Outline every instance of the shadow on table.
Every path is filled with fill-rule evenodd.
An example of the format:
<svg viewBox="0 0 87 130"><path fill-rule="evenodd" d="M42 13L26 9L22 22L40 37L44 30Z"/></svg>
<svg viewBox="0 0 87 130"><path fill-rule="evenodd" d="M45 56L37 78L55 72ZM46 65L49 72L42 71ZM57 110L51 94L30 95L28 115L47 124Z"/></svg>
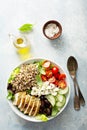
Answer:
<svg viewBox="0 0 87 130"><path fill-rule="evenodd" d="M68 41L65 36L60 36L59 38L54 40L50 40L51 45L54 49L58 50L56 49L61 49L65 47L66 47L67 43L65 42Z"/></svg>

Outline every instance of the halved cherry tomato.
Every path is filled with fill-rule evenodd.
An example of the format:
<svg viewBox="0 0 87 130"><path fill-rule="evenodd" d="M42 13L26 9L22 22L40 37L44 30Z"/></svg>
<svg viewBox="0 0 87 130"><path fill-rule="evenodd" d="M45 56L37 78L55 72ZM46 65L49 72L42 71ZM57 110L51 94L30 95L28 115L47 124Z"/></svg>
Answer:
<svg viewBox="0 0 87 130"><path fill-rule="evenodd" d="M43 81L47 81L47 77L45 75L41 75L42 82Z"/></svg>
<svg viewBox="0 0 87 130"><path fill-rule="evenodd" d="M56 79L53 75L52 77L47 80L51 83L53 83L57 80Z"/></svg>
<svg viewBox="0 0 87 130"><path fill-rule="evenodd" d="M51 62L49 61L45 61L42 66L46 69L49 69L51 64Z"/></svg>
<svg viewBox="0 0 87 130"><path fill-rule="evenodd" d="M55 65L52 69L53 74L57 74L59 70L60 69L56 66Z"/></svg>
<svg viewBox="0 0 87 130"><path fill-rule="evenodd" d="M49 79L50 78L53 76L52 70L46 70L46 75Z"/></svg>
<svg viewBox="0 0 87 130"><path fill-rule="evenodd" d="M58 87L59 81L57 80L53 83Z"/></svg>
<svg viewBox="0 0 87 130"><path fill-rule="evenodd" d="M58 84L58 87L62 89L64 89L67 85L66 86L66 81L64 80L60 80Z"/></svg>
<svg viewBox="0 0 87 130"><path fill-rule="evenodd" d="M66 75L64 74L60 74L58 78L60 80L62 80L66 78Z"/></svg>
<svg viewBox="0 0 87 130"><path fill-rule="evenodd" d="M56 79L60 79L59 78L60 73L58 73L54 75Z"/></svg>

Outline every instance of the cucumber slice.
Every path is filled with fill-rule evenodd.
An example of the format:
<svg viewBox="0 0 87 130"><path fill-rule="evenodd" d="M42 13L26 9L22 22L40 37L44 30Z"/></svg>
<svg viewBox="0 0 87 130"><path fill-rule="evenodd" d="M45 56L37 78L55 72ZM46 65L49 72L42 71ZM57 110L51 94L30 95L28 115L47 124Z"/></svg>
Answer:
<svg viewBox="0 0 87 130"><path fill-rule="evenodd" d="M56 104L57 107L63 107L66 101L66 99L64 95L61 103L59 100Z"/></svg>
<svg viewBox="0 0 87 130"><path fill-rule="evenodd" d="M56 105L58 107L62 107L64 105L60 102L57 102Z"/></svg>
<svg viewBox="0 0 87 130"><path fill-rule="evenodd" d="M60 89L58 92L58 93L64 95L62 94L67 94L69 90L69 87L64 88L66 89Z"/></svg>
<svg viewBox="0 0 87 130"><path fill-rule="evenodd" d="M58 110L59 112L61 109L61 107L59 107Z"/></svg>
<svg viewBox="0 0 87 130"><path fill-rule="evenodd" d="M46 97L53 107L55 105L56 101L55 102L55 97L52 95L47 95Z"/></svg>
<svg viewBox="0 0 87 130"><path fill-rule="evenodd" d="M64 98L64 96L60 94L57 95L57 99L59 102L63 102Z"/></svg>

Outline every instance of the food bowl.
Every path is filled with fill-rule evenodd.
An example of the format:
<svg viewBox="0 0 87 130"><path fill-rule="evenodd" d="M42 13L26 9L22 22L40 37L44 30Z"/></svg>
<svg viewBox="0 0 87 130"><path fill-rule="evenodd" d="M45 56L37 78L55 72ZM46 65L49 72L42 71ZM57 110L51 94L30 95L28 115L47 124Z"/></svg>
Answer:
<svg viewBox="0 0 87 130"><path fill-rule="evenodd" d="M43 27L43 33L45 36L47 38L51 40L57 39L59 36L60 38L60 36L62 33L62 28L61 24L57 21L53 20L49 20L51 21L46 22Z"/></svg>
<svg viewBox="0 0 87 130"><path fill-rule="evenodd" d="M60 115L67 105L70 97L70 87L69 83L68 78L61 66L47 59L43 59L37 58L39 59L31 59L26 61L19 65L12 71L10 76L8 80L7 87L7 96L8 102L13 111L19 116L27 121L38 122L48 121ZM32 72L32 76L33 74L35 75L36 87L31 85L31 90L29 85L30 85L33 80L34 83L34 79L33 75L31 78L28 77L31 76L31 70L34 71L34 67L36 68L35 73ZM27 78L29 78L29 79L26 80L26 75L28 75ZM21 85L23 86L19 87L21 83ZM17 86L18 83L19 86ZM37 113L37 114L35 113L36 111ZM20 77L19 79L17 78ZM33 79L31 79L32 78L33 76ZM45 103L44 105L42 104ZM30 78L31 80L29 80ZM29 68L30 67L32 68ZM15 86L16 85L16 88ZM39 103L36 103L37 102Z"/></svg>

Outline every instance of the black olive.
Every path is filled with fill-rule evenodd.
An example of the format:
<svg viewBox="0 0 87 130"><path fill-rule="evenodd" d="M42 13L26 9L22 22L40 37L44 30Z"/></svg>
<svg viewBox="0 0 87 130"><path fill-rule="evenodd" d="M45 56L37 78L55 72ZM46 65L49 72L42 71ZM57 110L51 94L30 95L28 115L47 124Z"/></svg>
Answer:
<svg viewBox="0 0 87 130"><path fill-rule="evenodd" d="M48 116L50 116L52 112L48 107L46 110L47 117Z"/></svg>
<svg viewBox="0 0 87 130"><path fill-rule="evenodd" d="M48 108L44 109L44 114L46 114L46 116L50 116L52 111Z"/></svg>
<svg viewBox="0 0 87 130"><path fill-rule="evenodd" d="M45 107L45 103L42 99L41 103L41 107Z"/></svg>
<svg viewBox="0 0 87 130"><path fill-rule="evenodd" d="M45 100L45 104L46 108L50 108L48 107L52 104L47 100Z"/></svg>
<svg viewBox="0 0 87 130"><path fill-rule="evenodd" d="M8 90L12 90L12 84L10 82L7 87Z"/></svg>
<svg viewBox="0 0 87 130"><path fill-rule="evenodd" d="M42 100L46 97L43 95L41 95L40 98Z"/></svg>
<svg viewBox="0 0 87 130"><path fill-rule="evenodd" d="M52 106L50 102L44 97L46 96L42 96L40 97L41 101L41 104L39 112L40 114L44 114L48 116L50 116L52 112Z"/></svg>

